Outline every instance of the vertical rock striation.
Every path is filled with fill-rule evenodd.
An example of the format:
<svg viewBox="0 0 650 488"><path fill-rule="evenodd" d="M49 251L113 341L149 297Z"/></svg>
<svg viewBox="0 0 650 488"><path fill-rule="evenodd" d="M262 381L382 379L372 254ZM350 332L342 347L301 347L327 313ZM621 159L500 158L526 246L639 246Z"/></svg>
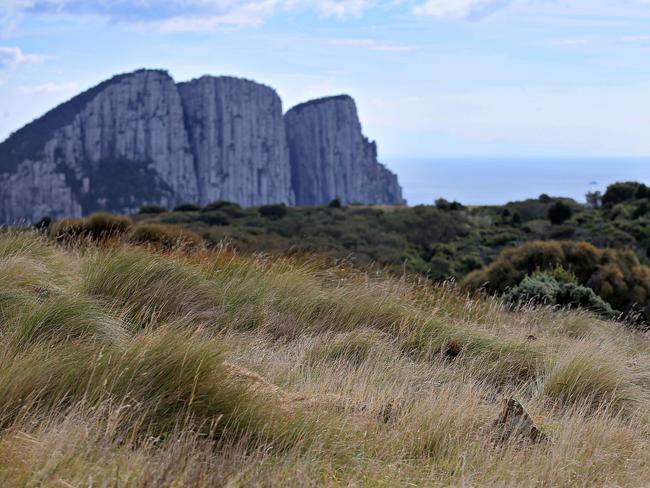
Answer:
<svg viewBox="0 0 650 488"><path fill-rule="evenodd" d="M285 122L291 162L293 186L297 205L314 205L325 204L337 197L344 203L360 202L370 204L404 204L397 177L378 162L376 144L363 136L354 100L348 96L338 96L311 101L294 107L285 115Z"/></svg>
<svg viewBox="0 0 650 488"><path fill-rule="evenodd" d="M77 96L14 133L0 145L0 224L31 222L48 215L54 218L77 217L99 210L130 214L146 203L170 206L183 202L204 204L216 200L226 200L249 206L279 203L306 205L323 204L338 196L344 201L377 204L403 204L398 178L377 162L376 146L363 137L354 101L347 96L324 99L299 105L283 117L281 100L273 89L251 81L228 77L205 77L177 85L165 71L141 70L112 78Z"/></svg>
<svg viewBox="0 0 650 488"><path fill-rule="evenodd" d="M229 77L204 77L179 85L185 111L186 125L190 131L198 181L199 201L204 204L210 201L221 200L236 202L244 206L252 206L274 203L294 204L291 184L289 158L283 121L282 103L276 92L268 87L251 81Z"/></svg>
<svg viewBox="0 0 650 488"><path fill-rule="evenodd" d="M197 183L189 141L185 128L181 100L175 83L166 72L145 70L111 79L61 105L17 132L0 146L0 219L5 223L32 221L48 214L53 217L78 216L97 210L127 213L136 209L144 202L166 205L193 199L197 192Z"/></svg>

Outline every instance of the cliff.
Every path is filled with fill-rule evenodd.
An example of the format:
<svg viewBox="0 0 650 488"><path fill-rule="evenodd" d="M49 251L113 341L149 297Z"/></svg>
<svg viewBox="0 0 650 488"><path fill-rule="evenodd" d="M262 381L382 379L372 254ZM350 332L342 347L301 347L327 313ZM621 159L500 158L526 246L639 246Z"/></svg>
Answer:
<svg viewBox="0 0 650 488"><path fill-rule="evenodd" d="M289 158L283 121L282 102L274 90L268 87L251 81L228 77L205 77L179 85L185 111L185 119L190 135L198 180L199 202L204 204L211 201L222 200L236 202L243 206L254 206L269 203L294 204L293 192L291 187Z"/></svg>
<svg viewBox="0 0 650 488"><path fill-rule="evenodd" d="M292 172L292 180L297 205L313 205L324 204L338 197L344 203L360 202L370 204L404 204L397 177L378 162L376 144L363 136L355 102L350 96L337 96L312 101L296 106L286 114L285 120Z"/></svg>
<svg viewBox="0 0 650 488"><path fill-rule="evenodd" d="M306 205L323 204L338 196L345 202L382 203L403 203L397 178L378 162L376 146L363 137L354 102L350 97L337 97L309 102L294 108L283 117L281 100L273 89L247 80L228 77L204 77L178 85L165 71L141 70L112 78L66 102L10 136L0 147L0 225L35 221L42 217L77 217L99 210L130 214L144 204L157 204L169 207L184 202L204 204L216 200L226 200L249 206L279 203Z"/></svg>
<svg viewBox="0 0 650 488"><path fill-rule="evenodd" d="M0 146L0 220L5 223L35 220L45 215L54 217L77 216L99 210L127 213L136 209L144 202L166 205L193 199L197 193L197 185L191 150L183 118L183 109L176 85L167 73L159 71L139 71L131 74L118 76L70 100L14 134Z"/></svg>

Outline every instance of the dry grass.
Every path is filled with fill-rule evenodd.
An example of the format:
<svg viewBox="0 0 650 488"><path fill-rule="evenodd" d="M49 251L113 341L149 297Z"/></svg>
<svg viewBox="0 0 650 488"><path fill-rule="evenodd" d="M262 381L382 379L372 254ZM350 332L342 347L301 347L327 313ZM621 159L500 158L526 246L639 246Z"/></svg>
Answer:
<svg viewBox="0 0 650 488"><path fill-rule="evenodd" d="M450 285L435 287L412 278L394 279L312 261L236 256L224 249L216 253L156 252L120 244L61 247L33 234L3 234L0 245L0 485L24 487L185 486L647 486L650 482L650 345L646 336L580 312L555 312L542 308L510 312L495 300L465 296ZM538 444L523 440L499 442L493 425L504 397L514 396L522 402L551 442Z"/></svg>

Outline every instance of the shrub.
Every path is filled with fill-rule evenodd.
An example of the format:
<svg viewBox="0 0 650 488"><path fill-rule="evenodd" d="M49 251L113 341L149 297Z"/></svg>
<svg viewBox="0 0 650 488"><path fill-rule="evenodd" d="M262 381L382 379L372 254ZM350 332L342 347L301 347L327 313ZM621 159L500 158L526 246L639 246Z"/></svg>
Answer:
<svg viewBox="0 0 650 488"><path fill-rule="evenodd" d="M557 201L550 206L548 212L548 217L553 225L558 225L562 224L572 217L573 212L570 206L563 202Z"/></svg>
<svg viewBox="0 0 650 488"><path fill-rule="evenodd" d="M226 226L230 224L230 218L225 214L221 211L212 211L208 212L202 212L198 217L200 221L205 223L209 225L220 226Z"/></svg>
<svg viewBox="0 0 650 488"><path fill-rule="evenodd" d="M209 212L219 210L225 207L240 207L238 204L231 202L222 200L211 202L201 209L202 212Z"/></svg>
<svg viewBox="0 0 650 488"><path fill-rule="evenodd" d="M569 308L585 308L606 318L612 318L616 314L610 305L601 298L591 289L573 282L562 282L557 279L558 274L539 272L525 278L521 283L504 296L507 302L517 305L529 302ZM565 277L565 273L559 273L560 279Z"/></svg>
<svg viewBox="0 0 650 488"><path fill-rule="evenodd" d="M440 198L435 201L435 205L439 210L446 211L450 211L461 210L465 207L460 203L456 201L450 202L443 198Z"/></svg>
<svg viewBox="0 0 650 488"><path fill-rule="evenodd" d="M157 205L145 205L140 208L139 213L140 214L158 214L162 213L167 212L167 209L161 206Z"/></svg>
<svg viewBox="0 0 650 488"><path fill-rule="evenodd" d="M136 227L130 235L129 240L135 244L149 244L166 249L181 248L192 249L201 247L203 242L200 236L194 232L182 228L178 226L167 224L141 224Z"/></svg>
<svg viewBox="0 0 650 488"><path fill-rule="evenodd" d="M259 214L263 217L271 219L280 219L286 216L288 212L287 206L283 203L281 204L276 204L266 205L259 208Z"/></svg>
<svg viewBox="0 0 650 488"><path fill-rule="evenodd" d="M474 272L467 276L463 283L467 288L476 289L484 286L491 292L504 293L520 284L524 278L538 271L551 271L560 266L574 274L577 280L576 284L592 289L598 297L609 303L613 308L627 313L639 305L644 309L650 300L650 268L641 264L634 252L627 250L602 250L584 242L560 241L529 242L521 246L504 250L494 262L484 269ZM580 290L566 289L566 293L575 297L585 297ZM650 319L647 315L644 320Z"/></svg>
<svg viewBox="0 0 650 488"><path fill-rule="evenodd" d="M231 218L240 218L246 215L241 206L235 203L226 201L217 201L210 203L201 209L201 212L206 213L212 212L219 211L223 214ZM227 225L225 224L215 224L218 225Z"/></svg>
<svg viewBox="0 0 650 488"><path fill-rule="evenodd" d="M338 198L338 197L334 199L329 202L328 207L333 208L340 208L342 205L340 198Z"/></svg>
<svg viewBox="0 0 650 488"><path fill-rule="evenodd" d="M86 234L94 238L102 238L116 236L124 234L132 227L133 223L130 218L123 216L119 216L106 213L95 213L84 220L84 230Z"/></svg>
<svg viewBox="0 0 650 488"><path fill-rule="evenodd" d="M642 201L636 208L632 214L632 219L638 219L646 215L650 212L650 204L646 201Z"/></svg>
<svg viewBox="0 0 650 488"><path fill-rule="evenodd" d="M588 192L585 196L588 207L595 209L600 208L602 204L603 197L601 191L595 191L593 192Z"/></svg>
<svg viewBox="0 0 650 488"><path fill-rule="evenodd" d="M619 182L609 186L602 198L602 203L609 206L633 200L637 197L637 193L642 185L636 182Z"/></svg>
<svg viewBox="0 0 650 488"><path fill-rule="evenodd" d="M40 231L47 232L52 222L52 218L48 216L44 216L37 222L32 226L36 229Z"/></svg>
<svg viewBox="0 0 650 488"><path fill-rule="evenodd" d="M178 206L174 207L173 212L192 212L199 211L202 209L199 205L187 203L183 203L185 204L176 205Z"/></svg>

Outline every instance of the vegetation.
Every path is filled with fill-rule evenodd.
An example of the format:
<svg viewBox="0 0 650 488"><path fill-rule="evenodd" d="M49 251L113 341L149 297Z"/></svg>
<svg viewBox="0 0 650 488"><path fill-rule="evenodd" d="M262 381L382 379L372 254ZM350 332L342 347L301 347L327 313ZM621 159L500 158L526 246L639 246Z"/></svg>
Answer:
<svg viewBox="0 0 650 488"><path fill-rule="evenodd" d="M581 290L569 285L580 284L591 289L601 298L616 309L630 313L639 311L646 324L650 318L650 267L641 264L637 256L630 250L599 249L587 243L568 241L536 241L514 248L507 249L489 266L466 277L463 284L470 289L484 288L494 293L504 293L513 288L510 296L518 300L518 295L530 293L531 297L538 295L530 289L534 288L544 295L541 290L544 286L552 290L554 281L558 287L562 284L562 280L549 280L542 274L533 274L538 271L550 271L560 267L571 272L575 277L576 283L565 282L558 290L563 289L562 294L570 293L572 297L566 297L559 302L579 303L586 299L592 307L600 308L598 304ZM584 297L577 301L577 294ZM525 279L532 274L532 279Z"/></svg>
<svg viewBox="0 0 650 488"><path fill-rule="evenodd" d="M174 225L158 224L141 224L136 227L129 237L130 242L137 244L149 244L167 249L171 249L176 247L189 248L197 248L202 246L202 239L197 234L193 232Z"/></svg>
<svg viewBox="0 0 650 488"><path fill-rule="evenodd" d="M140 208L139 214L159 214L164 213L168 210L167 209L161 206L157 205L145 205Z"/></svg>
<svg viewBox="0 0 650 488"><path fill-rule="evenodd" d="M571 218L573 212L571 207L567 204L561 201L559 201L554 203L549 207L548 216L550 222L554 225L560 225L564 223Z"/></svg>
<svg viewBox="0 0 650 488"><path fill-rule="evenodd" d="M133 221L128 217L112 215L107 213L96 213L84 219L65 219L58 221L51 225L44 226L42 221L36 224L35 228L43 230L47 229L52 237L58 240L62 240L77 239L81 237L87 237L91 239L103 239L121 236L127 233L133 225Z"/></svg>
<svg viewBox="0 0 650 488"><path fill-rule="evenodd" d="M559 276L568 274L559 267L560 272L536 272L532 275L525 278L506 294L506 301L518 305L530 303L538 303L560 307L579 308L590 310L606 318L614 318L616 314L610 305L601 298L591 289L578 284L575 278L568 280L563 279Z"/></svg>
<svg viewBox="0 0 650 488"><path fill-rule="evenodd" d="M59 243L38 231L4 231L0 242L0 486L400 486L636 486L650 483L650 344L646 336L583 311L552 311L544 305L526 305L512 312L497 298L470 297L448 284L435 285L412 274L396 277L317 259L238 255L223 246L215 250L139 247L129 243L131 233L150 224L140 224L118 239ZM521 400L549 441L540 443L522 438L503 439L493 421L498 417L504 397ZM568 271L555 269L547 275L567 283L574 279Z"/></svg>
<svg viewBox="0 0 650 488"><path fill-rule="evenodd" d="M371 207L360 205L341 205L335 200L327 206L298 208L276 205L245 209L228 202L218 201L205 206L202 210L137 215L133 218L138 222L176 224L197 232L210 246L216 247L224 242L242 252L265 252L288 255L317 253L338 260L344 259L363 267L378 265L400 274L406 271L420 274L436 280L461 280L470 273L491 264L504 249L537 240L559 240L584 241L600 248L629 249L635 253L642 264L650 264L650 200L640 184L634 184L635 191L632 199L613 204L616 184L608 190L607 205L601 206L602 196L591 196L591 205L581 205L572 200L542 195L538 198L499 206L466 207L457 202L437 201L436 205L408 207Z"/></svg>

